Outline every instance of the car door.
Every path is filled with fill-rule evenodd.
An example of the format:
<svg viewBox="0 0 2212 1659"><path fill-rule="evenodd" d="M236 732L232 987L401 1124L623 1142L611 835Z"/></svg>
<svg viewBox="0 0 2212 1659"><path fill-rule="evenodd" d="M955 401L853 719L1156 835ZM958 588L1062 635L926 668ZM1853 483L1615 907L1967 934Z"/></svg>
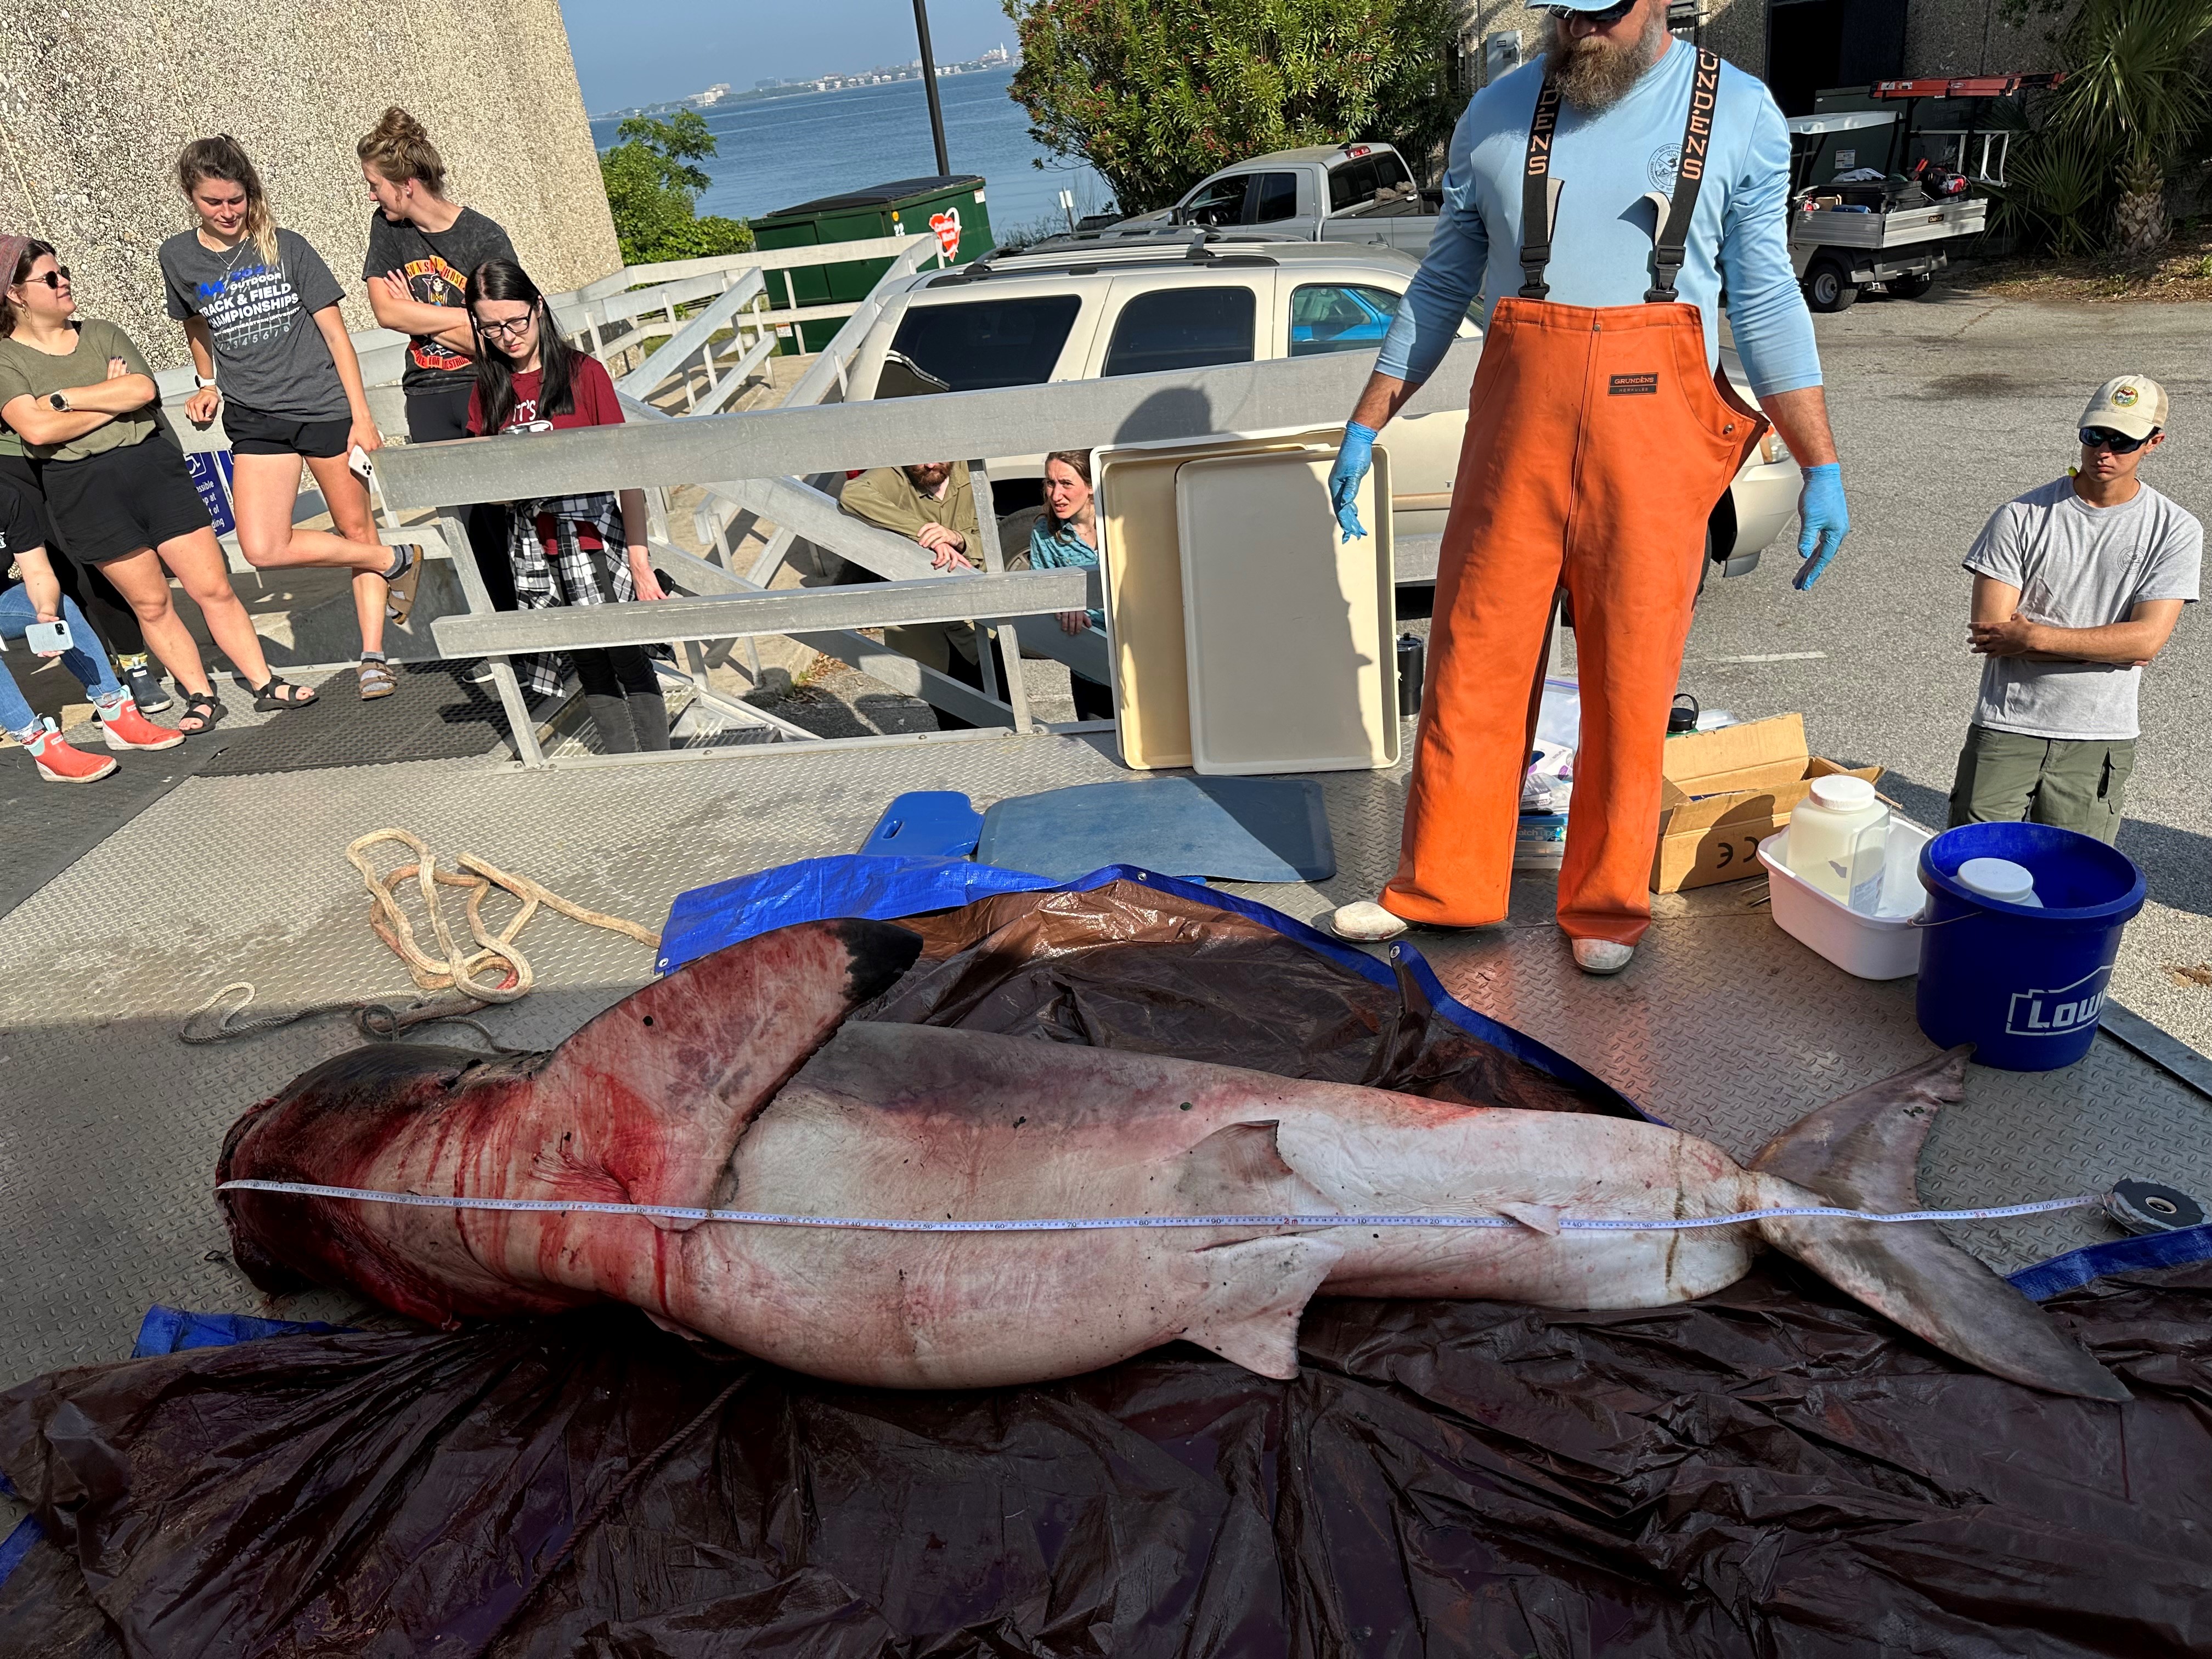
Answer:
<svg viewBox="0 0 2212 1659"><path fill-rule="evenodd" d="M1176 208L1176 222L1212 228L1233 227L1244 222L1247 200L1254 175L1236 173L1202 185Z"/></svg>
<svg viewBox="0 0 2212 1659"><path fill-rule="evenodd" d="M1270 318L1275 276L1273 269L1246 267L1231 271L1164 270L1116 277L1110 284L1090 373L1103 377L1212 367L1254 361L1273 354L1262 319Z"/></svg>
<svg viewBox="0 0 2212 1659"><path fill-rule="evenodd" d="M1288 355L1294 357L1379 349L1404 298L1401 291L1354 278L1300 275L1285 277ZM1398 536L1414 536L1441 532L1467 424L1464 410L1452 409L1422 415L1401 414L1389 423L1381 441L1391 459L1394 524ZM1462 326L1462 334L1473 334L1472 325Z"/></svg>
<svg viewBox="0 0 2212 1659"><path fill-rule="evenodd" d="M1304 240L1313 240L1316 221L1311 211L1301 211L1300 175L1296 170L1283 170L1255 174L1255 185L1247 201L1248 223L1277 235Z"/></svg>

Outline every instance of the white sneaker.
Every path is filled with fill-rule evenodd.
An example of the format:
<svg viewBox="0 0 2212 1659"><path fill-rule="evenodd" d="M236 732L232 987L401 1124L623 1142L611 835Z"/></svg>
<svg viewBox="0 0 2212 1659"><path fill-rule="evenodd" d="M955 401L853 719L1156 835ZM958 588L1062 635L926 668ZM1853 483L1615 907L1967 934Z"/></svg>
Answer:
<svg viewBox="0 0 2212 1659"><path fill-rule="evenodd" d="M1328 928L1341 939L1371 942L1394 939L1407 931L1408 922L1375 902L1358 902L1338 908L1328 919Z"/></svg>
<svg viewBox="0 0 2212 1659"><path fill-rule="evenodd" d="M1580 969L1593 975L1605 975L1618 973L1627 966L1634 954L1634 947L1597 938L1576 938L1571 940L1574 960Z"/></svg>

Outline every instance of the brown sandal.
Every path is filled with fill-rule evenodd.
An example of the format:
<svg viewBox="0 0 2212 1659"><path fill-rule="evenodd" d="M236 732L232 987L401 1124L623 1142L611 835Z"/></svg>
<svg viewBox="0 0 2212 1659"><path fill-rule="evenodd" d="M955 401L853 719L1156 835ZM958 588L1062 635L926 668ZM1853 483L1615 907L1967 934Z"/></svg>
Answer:
<svg viewBox="0 0 2212 1659"><path fill-rule="evenodd" d="M357 672L361 700L373 700L393 695L397 688L396 678L386 661L364 661L358 665Z"/></svg>
<svg viewBox="0 0 2212 1659"><path fill-rule="evenodd" d="M385 575L388 588L386 609L386 620L404 628L414 607L423 562L421 547L410 544L394 544L395 564L399 566L396 573Z"/></svg>

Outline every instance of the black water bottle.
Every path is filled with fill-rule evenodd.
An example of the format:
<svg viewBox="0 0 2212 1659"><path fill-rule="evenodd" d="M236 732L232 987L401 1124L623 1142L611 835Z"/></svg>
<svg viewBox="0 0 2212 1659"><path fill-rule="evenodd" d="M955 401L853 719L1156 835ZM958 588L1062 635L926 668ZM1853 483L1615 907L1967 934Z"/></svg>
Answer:
<svg viewBox="0 0 2212 1659"><path fill-rule="evenodd" d="M1408 633L1399 636L1396 646L1399 711L1401 718L1416 716L1420 709L1425 668L1425 641L1419 636Z"/></svg>

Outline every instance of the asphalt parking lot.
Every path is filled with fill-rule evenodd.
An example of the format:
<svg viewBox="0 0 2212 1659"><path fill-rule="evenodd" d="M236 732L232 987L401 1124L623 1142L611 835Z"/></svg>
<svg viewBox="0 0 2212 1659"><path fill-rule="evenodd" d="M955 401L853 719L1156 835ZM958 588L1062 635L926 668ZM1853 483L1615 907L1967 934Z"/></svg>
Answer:
<svg viewBox="0 0 2212 1659"><path fill-rule="evenodd" d="M1853 526L1841 556L1809 594L1793 589L1795 524L1752 576L1708 584L1692 633L1681 683L1706 705L1750 718L1802 710L1815 753L1888 767L1887 790L1921 820L1940 827L1980 666L1964 644L1970 580L1959 562L1995 507L2061 474L2077 453L2072 433L2089 392L2117 373L2146 372L2170 391L2172 437L2145 468L2145 478L2202 519L2212 520L2212 305L2031 304L1943 289L1921 301L1866 300L1847 312L1815 318ZM2212 962L2212 615L2192 606L2143 681L2142 742L2120 844L2148 872L2151 902L2128 932L2112 988L2119 1000L2201 1049L2212 1049L2212 988L2178 983L2166 969Z"/></svg>

